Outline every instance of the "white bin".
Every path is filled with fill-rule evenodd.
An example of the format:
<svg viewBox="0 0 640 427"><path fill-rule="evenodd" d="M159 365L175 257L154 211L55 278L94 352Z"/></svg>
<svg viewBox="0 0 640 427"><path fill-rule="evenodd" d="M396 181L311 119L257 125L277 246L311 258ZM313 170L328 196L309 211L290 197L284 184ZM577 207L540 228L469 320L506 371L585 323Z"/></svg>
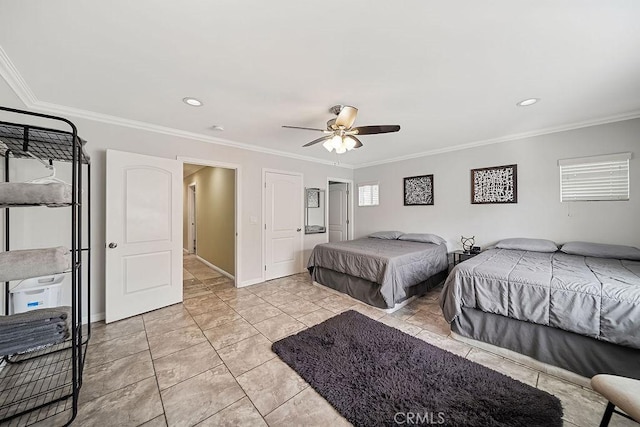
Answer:
<svg viewBox="0 0 640 427"><path fill-rule="evenodd" d="M15 314L42 308L50 308L60 306L61 292L61 285L64 278L63 274L39 277L27 279L20 281L14 288L10 290L13 312Z"/></svg>

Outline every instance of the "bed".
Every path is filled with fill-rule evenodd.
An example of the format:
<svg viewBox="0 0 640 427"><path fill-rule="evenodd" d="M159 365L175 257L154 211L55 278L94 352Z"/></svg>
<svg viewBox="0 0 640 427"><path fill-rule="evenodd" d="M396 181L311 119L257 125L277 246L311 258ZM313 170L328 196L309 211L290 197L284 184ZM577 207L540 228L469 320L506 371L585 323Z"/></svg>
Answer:
<svg viewBox="0 0 640 427"><path fill-rule="evenodd" d="M451 272L444 285L440 301L445 319L451 324L452 331L463 336L515 351L543 362L589 377L600 372L640 379L640 250L628 247L627 253L600 249L615 246L576 242L564 245L561 251L538 251L525 247L499 247L488 250L456 266Z"/></svg>
<svg viewBox="0 0 640 427"><path fill-rule="evenodd" d="M413 296L420 295L443 282L447 275L448 270L447 249L444 239L430 234L405 234L398 232L380 232L361 239L316 245L312 253L307 266L313 280L320 284L343 293L375 307L386 309L392 309Z"/></svg>

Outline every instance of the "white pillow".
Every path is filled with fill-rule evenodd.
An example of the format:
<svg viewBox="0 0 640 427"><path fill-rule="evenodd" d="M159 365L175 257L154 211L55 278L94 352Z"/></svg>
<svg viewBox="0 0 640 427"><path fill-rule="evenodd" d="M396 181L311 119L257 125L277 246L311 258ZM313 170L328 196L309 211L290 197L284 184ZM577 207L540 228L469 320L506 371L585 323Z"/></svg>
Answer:
<svg viewBox="0 0 640 427"><path fill-rule="evenodd" d="M432 243L438 245L442 244L446 242L443 238L439 236L434 234L424 233L408 233L398 237L398 240L411 241L425 243Z"/></svg>
<svg viewBox="0 0 640 427"><path fill-rule="evenodd" d="M587 242L573 241L575 242L568 242L562 246L561 251L568 254L579 255L591 257L605 258L622 259L640 261L640 249L629 246L593 243Z"/></svg>
<svg viewBox="0 0 640 427"><path fill-rule="evenodd" d="M398 231L382 231L380 232L376 232L369 235L368 237L373 238L384 239L393 240L397 239L405 233Z"/></svg>
<svg viewBox="0 0 640 427"><path fill-rule="evenodd" d="M557 244L552 241L543 239L517 238L511 238L509 239L504 239L498 242L495 246L496 248L518 250L541 252L556 252L558 248Z"/></svg>

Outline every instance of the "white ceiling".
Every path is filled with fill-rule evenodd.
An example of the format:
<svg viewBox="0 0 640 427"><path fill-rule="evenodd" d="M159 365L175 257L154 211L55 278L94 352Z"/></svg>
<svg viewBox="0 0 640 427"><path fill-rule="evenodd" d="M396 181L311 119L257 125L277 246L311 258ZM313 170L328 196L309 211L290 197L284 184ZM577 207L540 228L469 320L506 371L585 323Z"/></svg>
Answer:
<svg viewBox="0 0 640 427"><path fill-rule="evenodd" d="M340 102L360 108L356 125L399 124L402 128L398 134L362 136L364 147L339 157L342 163L360 166L403 156L640 116L640 0L434 1L269 1L162 1L0 0L0 66L6 79L38 108L66 107L156 125L271 150L332 161L337 158L318 145L306 149L301 146L321 135L309 131L281 129L281 125L321 127L332 117L327 108ZM515 107L516 102L529 97L543 98L540 103L528 108ZM187 107L181 100L186 96L198 97L205 105L199 108ZM213 124L224 125L224 133L208 129Z"/></svg>

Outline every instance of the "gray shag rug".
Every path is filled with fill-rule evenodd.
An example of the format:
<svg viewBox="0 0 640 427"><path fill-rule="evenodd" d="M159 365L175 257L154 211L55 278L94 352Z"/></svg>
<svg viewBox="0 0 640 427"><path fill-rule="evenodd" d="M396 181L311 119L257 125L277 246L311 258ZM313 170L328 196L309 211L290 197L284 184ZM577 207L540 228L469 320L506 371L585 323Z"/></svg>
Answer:
<svg viewBox="0 0 640 427"><path fill-rule="evenodd" d="M406 425L499 426L562 426L563 409L560 402L556 397L473 362L431 345L421 340L378 322L354 311L347 311L299 333L276 342L271 346L274 352L300 375L341 414L355 426Z"/></svg>

